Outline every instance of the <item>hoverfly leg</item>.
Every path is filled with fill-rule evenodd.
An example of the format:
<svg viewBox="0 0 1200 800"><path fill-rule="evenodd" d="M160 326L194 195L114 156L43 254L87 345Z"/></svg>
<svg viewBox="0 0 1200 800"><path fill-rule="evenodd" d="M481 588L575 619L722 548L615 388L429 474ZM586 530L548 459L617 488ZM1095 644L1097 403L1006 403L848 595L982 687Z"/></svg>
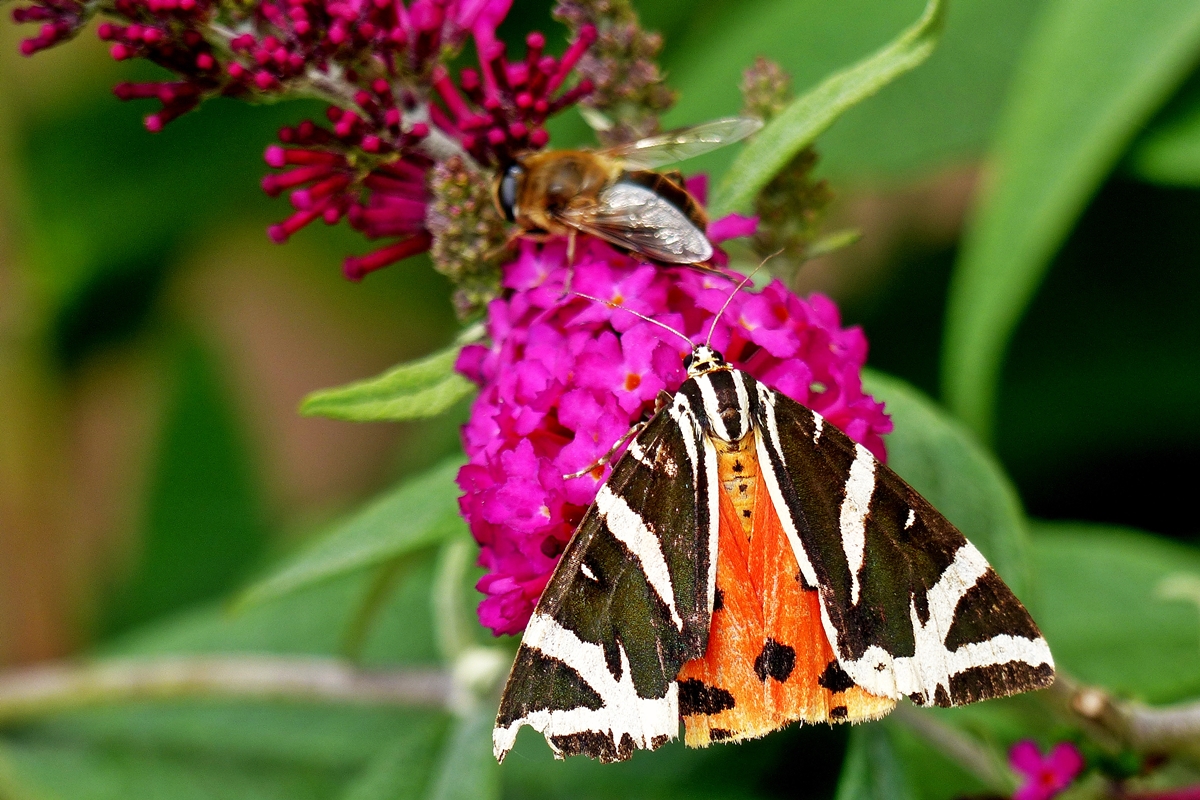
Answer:
<svg viewBox="0 0 1200 800"><path fill-rule="evenodd" d="M567 272L564 287L564 296L570 294L573 279L574 261L576 241L576 230L570 229L567 235L568 239L567 248Z"/></svg>
<svg viewBox="0 0 1200 800"><path fill-rule="evenodd" d="M603 467L609 463L616 452L623 447L639 433L649 421L648 419L635 423L629 431L618 440L609 451L583 470L563 476L564 481L581 477Z"/></svg>

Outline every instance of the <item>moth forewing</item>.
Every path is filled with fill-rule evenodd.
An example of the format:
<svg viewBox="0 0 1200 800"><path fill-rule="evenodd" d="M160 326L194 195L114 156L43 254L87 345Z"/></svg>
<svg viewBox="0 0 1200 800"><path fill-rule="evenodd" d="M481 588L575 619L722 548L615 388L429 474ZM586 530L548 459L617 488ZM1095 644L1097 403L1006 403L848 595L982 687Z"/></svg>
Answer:
<svg viewBox="0 0 1200 800"><path fill-rule="evenodd" d="M772 495L802 568L821 588L822 620L843 669L862 687L879 695L910 698L914 703L949 706L1041 688L1053 681L1053 661L1050 650L1032 618L975 547L946 518L868 450L805 407L761 385L758 426L766 430L762 450L774 466Z"/></svg>
<svg viewBox="0 0 1200 800"><path fill-rule="evenodd" d="M697 424L673 405L660 410L621 457L569 543L531 618L503 695L493 736L494 751L500 761L512 746L519 728L527 724L545 735L558 757L581 753L605 761L627 759L634 749L651 749L677 736L679 725L676 676L683 662L705 652L710 609L709 528L706 475L695 455L702 447Z"/></svg>

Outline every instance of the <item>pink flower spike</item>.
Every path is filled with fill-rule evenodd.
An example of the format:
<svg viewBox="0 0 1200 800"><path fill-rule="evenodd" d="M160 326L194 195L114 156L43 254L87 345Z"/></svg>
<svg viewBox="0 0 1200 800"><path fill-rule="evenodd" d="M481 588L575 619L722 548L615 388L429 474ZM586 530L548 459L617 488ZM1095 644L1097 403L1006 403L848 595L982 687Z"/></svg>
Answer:
<svg viewBox="0 0 1200 800"><path fill-rule="evenodd" d="M1084 768L1085 763L1082 755L1073 743L1065 742L1057 743L1045 757L1041 755L1037 746L1032 740L1021 740L1010 749L1009 760L1013 769L1024 776L1025 780L1013 795L1013 800L1049 800L1067 789Z"/></svg>
<svg viewBox="0 0 1200 800"><path fill-rule="evenodd" d="M619 308L561 294L568 272L565 241L525 242L502 278L508 293L490 303L486 318L491 345L465 348L455 368L481 388L462 436L469 464L459 472L460 508L481 548L480 563L488 572L477 586L486 598L479 607L480 621L499 635L522 631L561 551L621 453L604 465L596 463L638 422L653 412L659 391L676 392L686 376L681 361L688 348L680 338ZM892 428L881 404L862 393L861 371L867 352L859 330L842 328L831 302L816 295L804 301L776 281L760 292L741 291L716 325L713 342L729 361L771 387L809 406L882 458L882 435ZM700 342L736 283L727 277L654 267L589 236L577 240L572 284L579 292L619 303ZM745 314L770 347L755 340L756 331L738 322ZM810 393L814 380L823 383L824 392Z"/></svg>
<svg viewBox="0 0 1200 800"><path fill-rule="evenodd" d="M756 233L759 220L757 216L749 217L734 213L732 213L722 218L711 222L708 227L707 235L711 243L716 244L731 239L751 236Z"/></svg>

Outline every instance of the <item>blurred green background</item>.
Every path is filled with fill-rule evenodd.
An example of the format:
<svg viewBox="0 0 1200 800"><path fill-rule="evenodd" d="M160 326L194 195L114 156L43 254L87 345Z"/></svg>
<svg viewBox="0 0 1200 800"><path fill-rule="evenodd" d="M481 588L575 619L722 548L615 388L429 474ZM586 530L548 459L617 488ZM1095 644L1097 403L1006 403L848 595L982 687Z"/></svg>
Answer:
<svg viewBox="0 0 1200 800"><path fill-rule="evenodd" d="M19 27L0 23L0 662L13 665L84 652L256 649L305 652L337 651L348 608L368 589L362 577L329 583L256 621L255 610L230 621L219 601L328 523L399 480L454 454L465 406L427 423L357 425L298 416L295 409L305 393L370 375L448 343L456 328L445 281L420 257L352 284L340 277L340 257L370 247L347 229L311 226L282 247L269 243L264 229L289 209L259 192L263 151L279 127L321 112L303 101L256 107L219 99L152 136L140 124L147 107L114 99L111 85L151 74L144 66L114 63L92 33L29 60L18 56ZM859 227L860 244L804 266L796 289L829 293L871 339L870 365L947 400L994 451L1032 518L1141 528L1154 538L1078 525L1035 547L1036 562L1090 575L1100 587L1114 565L1145 561L1145 592L1171 568L1198 570L1194 489L1200 477L1200 121L1200 12L1194 3L1057 0L955 0L941 45L927 63L850 112L819 140L820 170L838 196L827 228ZM158 712L81 713L20 729L0 758L0 792L17 797L370 797L370 781L434 768L407 743L449 724L440 715L374 710L259 709L199 703ZM663 65L682 98L666 122L683 125L737 111L739 73L759 53L780 61L800 91L876 49L920 14L922 0L656 0L639 5L644 24L666 36ZM506 767L505 792L517 796L826 797L833 793L846 733L804 729L738 748L656 754L615 771L576 762L546 778L544 749L520 748ZM418 562L362 650L366 663L434 661L433 634L407 613L434 571L431 555ZM562 46L548 3L519 1L500 33L514 44L535 27ZM1200 689L1200 667L1160 691L1129 678L1129 689L1164 701ZM584 142L587 131L572 111L552 128L558 146ZM1177 604L1160 628L1197 641L1194 614ZM1084 570L1072 559L1103 542L1111 546ZM716 153L698 166L720 174L732 154ZM1130 672L1099 667L1094 679L1122 682ZM915 765L934 758L902 739Z"/></svg>

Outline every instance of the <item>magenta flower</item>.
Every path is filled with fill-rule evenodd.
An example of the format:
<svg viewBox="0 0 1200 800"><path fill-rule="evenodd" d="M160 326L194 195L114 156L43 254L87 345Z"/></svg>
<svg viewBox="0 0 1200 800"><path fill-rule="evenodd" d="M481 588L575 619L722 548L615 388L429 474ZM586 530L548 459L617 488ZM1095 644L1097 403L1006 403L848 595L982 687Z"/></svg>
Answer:
<svg viewBox="0 0 1200 800"><path fill-rule="evenodd" d="M544 54L545 37L537 31L526 36L525 60L514 63L508 62L504 44L475 32L479 68L464 68L459 73L457 85L444 67L434 68L432 85L444 107L430 104L430 119L440 130L457 140L478 162L496 164L507 162L516 153L546 146L549 138L543 125L547 118L573 104L592 91L592 84L586 80L564 90L567 79L586 50L596 41L596 27L589 25L583 28L560 59Z"/></svg>
<svg viewBox="0 0 1200 800"><path fill-rule="evenodd" d="M563 477L590 468L639 420L652 411L658 391L676 391L686 376L681 362L688 346L668 332L629 313L576 296L563 297L566 245L562 240L544 244L522 243L518 258L505 269L505 295L488 305L487 325L492 344L464 347L456 369L482 387L462 436L469 463L460 470L461 509L482 549L480 563L488 570L477 586L486 596L479 609L481 622L499 635L521 632L565 545L610 470L609 465L570 479ZM868 345L859 328L841 328L837 307L819 294L802 301L776 280L760 292L739 292L716 326L712 342L729 360L763 382L814 409L883 458L882 435L892 428L881 404L862 393L860 376ZM700 341L735 285L732 280L691 270L654 267L593 238L580 238L572 287L661 321Z"/></svg>
<svg viewBox="0 0 1200 800"><path fill-rule="evenodd" d="M1055 745L1046 756L1042 756L1035 742L1031 740L1023 740L1016 743L1009 752L1010 765L1026 779L1013 795L1013 800L1049 800L1067 789L1084 767L1084 758L1073 743L1061 742Z"/></svg>

